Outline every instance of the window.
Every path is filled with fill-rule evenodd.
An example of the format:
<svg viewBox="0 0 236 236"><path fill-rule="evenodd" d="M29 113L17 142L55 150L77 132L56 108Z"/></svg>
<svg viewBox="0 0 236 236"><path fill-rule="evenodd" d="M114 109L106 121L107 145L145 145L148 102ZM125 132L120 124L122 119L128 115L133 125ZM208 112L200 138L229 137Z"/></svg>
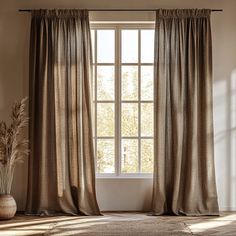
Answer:
<svg viewBox="0 0 236 236"><path fill-rule="evenodd" d="M98 176L147 176L151 174L153 170L153 74L154 48L154 26L151 24L135 25L119 24L93 24L91 33L92 37L94 74L93 86L94 90L94 97L95 131L94 138L96 157L96 170Z"/></svg>

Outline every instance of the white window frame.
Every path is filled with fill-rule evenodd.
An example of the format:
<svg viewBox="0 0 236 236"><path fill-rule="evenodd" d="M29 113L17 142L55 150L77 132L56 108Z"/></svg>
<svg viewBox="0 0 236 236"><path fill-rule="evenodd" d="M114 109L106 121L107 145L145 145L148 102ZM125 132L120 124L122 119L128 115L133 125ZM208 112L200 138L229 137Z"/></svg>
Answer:
<svg viewBox="0 0 236 236"><path fill-rule="evenodd" d="M141 136L141 121L141 103L150 103L154 104L154 101L141 101L141 81L140 70L142 65L151 66L155 63L141 63L141 30L150 29L154 30L155 26L155 22L91 22L90 25L91 30L103 29L106 30L115 30L115 50L114 54L115 56L114 63L97 63L97 35L95 30L95 45L94 60L93 64L95 69L94 70L94 78L98 77L97 76L97 66L106 66L110 65L114 66L115 70L115 96L114 101L102 100L97 101L97 82L95 78L94 91L94 103L114 103L115 109L115 114L121 114L121 103L137 103L139 108L138 111L138 137L121 137L121 116L115 115L115 137L97 137L97 130L95 126L94 136L95 158L96 160L96 152L97 154L96 145L97 139L114 139L115 145L115 173L96 173L96 178L117 178L121 179L144 178L152 178L154 173L121 173L121 139L134 139L138 140L139 164L140 169L141 155L141 139L154 139L154 135L145 137L146 136ZM138 101L121 101L121 71L122 65L138 66ZM122 63L121 60L122 57L121 52L122 45L121 34L122 29L131 29L138 30L138 38L139 36L138 45L138 63ZM95 104L94 109L94 124L97 125L97 107Z"/></svg>

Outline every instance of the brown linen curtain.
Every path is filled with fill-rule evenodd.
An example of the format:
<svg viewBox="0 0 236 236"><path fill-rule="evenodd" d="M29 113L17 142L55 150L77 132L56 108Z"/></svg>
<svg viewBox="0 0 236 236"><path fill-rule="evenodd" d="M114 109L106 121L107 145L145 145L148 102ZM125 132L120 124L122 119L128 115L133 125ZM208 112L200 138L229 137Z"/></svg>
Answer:
<svg viewBox="0 0 236 236"><path fill-rule="evenodd" d="M91 110L91 94L91 43L88 11L68 10L37 10L32 12L30 50L30 100L30 145L31 153L29 161L29 175L27 208L26 213L31 214L53 214L58 213L96 215L100 214L96 199L95 188L95 176Z"/></svg>
<svg viewBox="0 0 236 236"><path fill-rule="evenodd" d="M158 10L156 14L155 53L155 121L154 180L152 210L154 215L166 214L183 215L219 215L216 189L213 150L213 128L212 105L212 44L211 37L210 16L211 10Z"/></svg>

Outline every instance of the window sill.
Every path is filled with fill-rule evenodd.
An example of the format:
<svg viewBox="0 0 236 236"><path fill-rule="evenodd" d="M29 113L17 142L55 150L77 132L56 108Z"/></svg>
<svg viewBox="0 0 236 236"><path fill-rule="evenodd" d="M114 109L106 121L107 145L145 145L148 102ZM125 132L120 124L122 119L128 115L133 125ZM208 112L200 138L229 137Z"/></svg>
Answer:
<svg viewBox="0 0 236 236"><path fill-rule="evenodd" d="M118 176L114 175L96 175L96 179L106 179L104 180L109 179L121 180L134 179L153 179L153 175L151 173L150 175L148 174L146 175L122 175Z"/></svg>

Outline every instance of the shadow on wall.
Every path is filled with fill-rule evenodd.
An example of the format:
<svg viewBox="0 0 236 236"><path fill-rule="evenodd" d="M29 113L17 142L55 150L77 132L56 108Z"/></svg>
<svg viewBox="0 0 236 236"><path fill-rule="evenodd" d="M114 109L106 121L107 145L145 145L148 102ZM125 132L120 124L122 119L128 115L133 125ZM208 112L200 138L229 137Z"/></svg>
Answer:
<svg viewBox="0 0 236 236"><path fill-rule="evenodd" d="M12 104L17 101L28 95L28 63L29 47L30 25L30 14L23 14L15 10L6 10L2 7L0 10L0 120L8 120L10 113ZM25 207L27 188L27 161L23 164L17 165L15 172L12 189L12 193L17 203L18 211L24 211Z"/></svg>
<svg viewBox="0 0 236 236"><path fill-rule="evenodd" d="M216 176L218 193L219 199L219 203L221 210L236 210L236 145L236 69L234 69L231 74L230 78L217 81L214 84L214 94L213 92L214 100L214 128L215 134L214 138L215 148Z"/></svg>

